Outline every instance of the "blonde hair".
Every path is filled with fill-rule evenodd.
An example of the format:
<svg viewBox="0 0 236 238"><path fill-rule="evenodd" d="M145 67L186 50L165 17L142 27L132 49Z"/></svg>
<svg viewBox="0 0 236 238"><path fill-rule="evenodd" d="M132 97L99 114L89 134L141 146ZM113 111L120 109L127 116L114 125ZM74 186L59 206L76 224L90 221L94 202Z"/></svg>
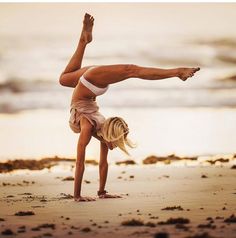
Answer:
<svg viewBox="0 0 236 238"><path fill-rule="evenodd" d="M99 130L98 135L102 137L105 141L110 142L114 145L121 149L122 151L128 155L130 155L129 154L126 148L126 145L131 148L134 148L135 146L127 137L129 130L127 123L120 117L111 117L107 119L106 120L102 126L100 132Z"/></svg>

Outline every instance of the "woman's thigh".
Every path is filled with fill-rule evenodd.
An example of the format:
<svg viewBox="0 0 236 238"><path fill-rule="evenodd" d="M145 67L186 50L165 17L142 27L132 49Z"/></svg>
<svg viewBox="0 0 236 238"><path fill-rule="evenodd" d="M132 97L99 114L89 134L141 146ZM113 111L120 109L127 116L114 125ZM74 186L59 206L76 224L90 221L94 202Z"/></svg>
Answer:
<svg viewBox="0 0 236 238"><path fill-rule="evenodd" d="M84 73L85 78L89 80L92 83L98 86L105 86L109 84L113 84L124 80L134 76L135 75L135 71L138 66L133 65L129 64L118 64L116 65L111 65L97 66L91 69Z"/></svg>

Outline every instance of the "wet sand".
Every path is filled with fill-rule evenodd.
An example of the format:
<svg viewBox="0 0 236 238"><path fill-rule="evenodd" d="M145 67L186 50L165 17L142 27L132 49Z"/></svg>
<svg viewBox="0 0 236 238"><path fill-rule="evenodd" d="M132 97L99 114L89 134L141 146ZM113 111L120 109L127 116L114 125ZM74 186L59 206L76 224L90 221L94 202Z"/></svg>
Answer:
<svg viewBox="0 0 236 238"><path fill-rule="evenodd" d="M74 202L72 197L73 191L73 169L69 170L46 169L39 171L17 171L13 173L1 174L0 192L0 237L124 237L184 237L218 237L234 238L236 233L236 218L232 215L236 213L236 202L235 169L231 169L232 166L217 166L213 165L205 167L199 166L180 167L169 165L155 165L130 165L110 166L107 185L107 190L111 193L119 194L124 197L120 199L98 199L94 202L82 203ZM83 195L95 196L98 186L98 166L87 165L85 172L82 190Z"/></svg>

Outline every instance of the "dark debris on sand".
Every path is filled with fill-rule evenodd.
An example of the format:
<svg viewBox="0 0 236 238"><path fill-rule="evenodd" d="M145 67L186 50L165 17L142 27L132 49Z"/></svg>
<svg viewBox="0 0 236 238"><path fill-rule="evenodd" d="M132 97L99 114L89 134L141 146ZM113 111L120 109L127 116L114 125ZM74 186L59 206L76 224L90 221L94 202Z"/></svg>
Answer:
<svg viewBox="0 0 236 238"><path fill-rule="evenodd" d="M51 224L46 223L42 224L32 228L31 230L36 231L40 231L42 229L46 229L51 228L49 229L55 230L56 228L55 224Z"/></svg>
<svg viewBox="0 0 236 238"><path fill-rule="evenodd" d="M156 224L152 222L148 222L144 224L146 225L144 226L152 227L156 227Z"/></svg>
<svg viewBox="0 0 236 238"><path fill-rule="evenodd" d="M91 228L87 227L83 228L80 230L83 232L91 232Z"/></svg>
<svg viewBox="0 0 236 238"><path fill-rule="evenodd" d="M6 198L12 198L16 196L13 195L7 195Z"/></svg>
<svg viewBox="0 0 236 238"><path fill-rule="evenodd" d="M26 228L26 226L24 225L19 227L18 226L18 230L25 230Z"/></svg>
<svg viewBox="0 0 236 238"><path fill-rule="evenodd" d="M216 227L216 225L213 225L212 222L210 222L206 224L200 224L197 226L198 228L207 229L215 229Z"/></svg>
<svg viewBox="0 0 236 238"><path fill-rule="evenodd" d="M45 233L41 235L48 237L50 237L54 236L50 233Z"/></svg>
<svg viewBox="0 0 236 238"><path fill-rule="evenodd" d="M189 227L188 227L183 224L177 224L176 223L175 228L178 229L185 231L188 231L189 229Z"/></svg>
<svg viewBox="0 0 236 238"><path fill-rule="evenodd" d="M143 226L144 224L144 222L140 220L134 219L130 219L132 220L127 220L122 222L121 225L124 226Z"/></svg>
<svg viewBox="0 0 236 238"><path fill-rule="evenodd" d="M169 164L173 161L189 160L193 161L191 160L196 160L199 158L197 157L179 157L173 154L168 156L162 157L153 155L149 156L143 160L143 164L156 164L158 162L163 162L167 164Z"/></svg>
<svg viewBox="0 0 236 238"><path fill-rule="evenodd" d="M70 194L60 193L60 198L58 199L73 199L74 197Z"/></svg>
<svg viewBox="0 0 236 238"><path fill-rule="evenodd" d="M22 200L29 202L38 201L42 202L46 202L48 201L44 195L37 195L39 196L33 195L26 195L28 196L24 196L19 200L23 201ZM17 194L20 195L24 195L22 194Z"/></svg>
<svg viewBox="0 0 236 238"><path fill-rule="evenodd" d="M159 217L157 216L150 216L150 219L159 219Z"/></svg>
<svg viewBox="0 0 236 238"><path fill-rule="evenodd" d="M161 209L162 210L176 210L183 211L184 209L180 206L169 206Z"/></svg>
<svg viewBox="0 0 236 238"><path fill-rule="evenodd" d="M27 181L23 180L22 183L14 183L2 182L2 186L28 186L31 185L36 183L33 181Z"/></svg>
<svg viewBox="0 0 236 238"><path fill-rule="evenodd" d="M74 177L70 176L63 178L62 181L74 181Z"/></svg>
<svg viewBox="0 0 236 238"><path fill-rule="evenodd" d="M13 171L14 170L24 169L35 170L41 170L45 168L50 168L56 165L60 162L65 161L72 162L76 161L74 160L76 159L62 158L56 156L54 157L44 158L40 160L34 160L36 159L28 160L19 159L15 160L9 160L6 162L0 163L0 173L4 173Z"/></svg>
<svg viewBox="0 0 236 238"><path fill-rule="evenodd" d="M55 224L51 224L45 223L40 225L37 227L42 228L50 228L54 230L55 230Z"/></svg>
<svg viewBox="0 0 236 238"><path fill-rule="evenodd" d="M1 234L4 235L14 235L14 232L10 229L6 229L2 231Z"/></svg>
<svg viewBox="0 0 236 238"><path fill-rule="evenodd" d="M225 223L236 223L236 217L233 213L232 215L224 220Z"/></svg>
<svg viewBox="0 0 236 238"><path fill-rule="evenodd" d="M206 232L205 232L201 234L196 234L192 236L188 236L185 238L215 238L211 236Z"/></svg>
<svg viewBox="0 0 236 238"><path fill-rule="evenodd" d="M32 193L26 192L25 193L17 194L20 195L34 195Z"/></svg>
<svg viewBox="0 0 236 238"><path fill-rule="evenodd" d="M18 227L17 233L25 233L26 231L26 226L22 226Z"/></svg>
<svg viewBox="0 0 236 238"><path fill-rule="evenodd" d="M177 224L189 224L190 222L190 220L186 218L182 218L181 217L177 218L170 218L166 221L165 222L163 221L158 222L158 225L162 225Z"/></svg>
<svg viewBox="0 0 236 238"><path fill-rule="evenodd" d="M34 215L36 214L32 211L20 211L16 213L15 212L15 216L29 216Z"/></svg>
<svg viewBox="0 0 236 238"><path fill-rule="evenodd" d="M123 161L120 161L116 162L116 165L123 165L121 164L128 165L134 165L137 163L133 160L127 160Z"/></svg>
<svg viewBox="0 0 236 238"><path fill-rule="evenodd" d="M230 168L232 169L236 169L236 165L234 165Z"/></svg>
<svg viewBox="0 0 236 238"><path fill-rule="evenodd" d="M227 163L229 162L229 159L219 158L220 159L212 160L207 160L207 162L211 164L215 164L216 162Z"/></svg>
<svg viewBox="0 0 236 238"><path fill-rule="evenodd" d="M169 234L165 232L159 232L155 234L154 237L155 238L169 238Z"/></svg>
<svg viewBox="0 0 236 238"><path fill-rule="evenodd" d="M148 234L149 234L149 231L136 231L132 233L129 235L134 235L139 237L143 237L143 235Z"/></svg>
<svg viewBox="0 0 236 238"><path fill-rule="evenodd" d="M127 220L122 222L121 225L124 226L143 226L152 227L156 227L156 223L154 223L149 221L145 223L141 220L135 219L130 219L132 220Z"/></svg>

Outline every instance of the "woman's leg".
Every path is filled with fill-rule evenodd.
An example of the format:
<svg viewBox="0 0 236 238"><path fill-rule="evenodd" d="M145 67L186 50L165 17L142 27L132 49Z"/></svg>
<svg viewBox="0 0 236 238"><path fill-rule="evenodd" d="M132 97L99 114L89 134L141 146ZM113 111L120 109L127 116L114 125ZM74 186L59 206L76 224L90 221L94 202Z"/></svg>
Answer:
<svg viewBox="0 0 236 238"><path fill-rule="evenodd" d="M195 72L201 69L199 68L184 68L164 69L148 67L142 67L134 65L120 64L122 65L115 65L99 66L90 70L85 73L85 77L91 81L94 84L98 86L104 86L122 81L129 78L137 78L149 80L157 80L174 77L178 77L184 81L188 78L193 76Z"/></svg>
<svg viewBox="0 0 236 238"><path fill-rule="evenodd" d="M86 13L84 17L83 23L83 27L78 45L76 50L65 69L62 73L60 77L60 83L64 86L74 87L77 85L79 77L90 67L85 67L81 69L82 62L84 53L85 51L86 45L92 41L92 32L94 20L94 18L90 15Z"/></svg>

